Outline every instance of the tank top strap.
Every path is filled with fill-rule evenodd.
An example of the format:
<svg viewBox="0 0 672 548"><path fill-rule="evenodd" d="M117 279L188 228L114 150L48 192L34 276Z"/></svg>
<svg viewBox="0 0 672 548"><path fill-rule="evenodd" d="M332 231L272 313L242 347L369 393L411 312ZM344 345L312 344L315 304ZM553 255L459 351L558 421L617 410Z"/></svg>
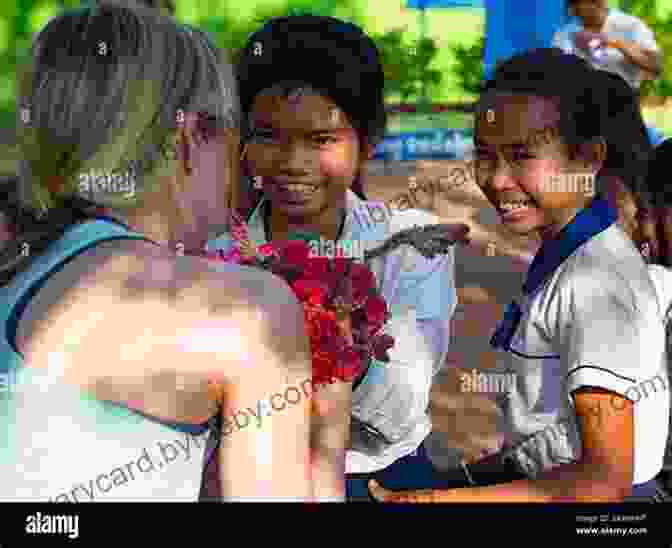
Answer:
<svg viewBox="0 0 672 548"><path fill-rule="evenodd" d="M14 281L0 289L0 324L5 326L0 340L8 342L11 349L16 351L13 343L19 317L37 291L45 284L50 275L60 270L67 263L83 252L104 241L120 239L130 239L151 241L142 234L132 231L126 226L108 217L98 217L67 229L61 238L52 243L46 251L34 260L29 269L18 274Z"/></svg>

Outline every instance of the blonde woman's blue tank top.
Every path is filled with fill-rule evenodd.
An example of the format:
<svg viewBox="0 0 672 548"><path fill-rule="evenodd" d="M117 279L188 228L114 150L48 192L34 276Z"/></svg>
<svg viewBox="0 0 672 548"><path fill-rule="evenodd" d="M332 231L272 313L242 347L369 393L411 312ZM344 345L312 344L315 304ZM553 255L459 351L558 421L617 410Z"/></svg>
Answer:
<svg viewBox="0 0 672 548"><path fill-rule="evenodd" d="M117 239L147 239L109 218L97 218L72 227L8 285L0 289L0 471L0 501L84 502L89 501L197 501L206 449L208 425L195 426L165 423L122 406L88 397L77 388L61 381L64 353L77 351L74 341L63 341L63 347L56 350L48 366L39 372L26 367L14 344L19 318L30 300L53 273L79 254L101 242Z"/></svg>

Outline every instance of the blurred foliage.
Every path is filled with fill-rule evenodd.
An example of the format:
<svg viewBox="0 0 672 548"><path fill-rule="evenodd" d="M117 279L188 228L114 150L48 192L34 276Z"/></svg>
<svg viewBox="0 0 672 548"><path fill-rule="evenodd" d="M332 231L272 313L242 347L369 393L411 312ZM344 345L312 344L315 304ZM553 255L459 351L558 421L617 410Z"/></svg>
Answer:
<svg viewBox="0 0 672 548"><path fill-rule="evenodd" d="M656 81L643 81L641 88L642 97L653 96L672 97L672 11L663 16L656 0L628 0L626 8L628 12L642 19L655 33L657 42L663 53L664 60L663 75Z"/></svg>
<svg viewBox="0 0 672 548"><path fill-rule="evenodd" d="M385 96L400 96L402 101L419 98L424 81L430 88L441 85L442 76L441 72L430 67L438 52L438 48L434 40L429 38L412 42L406 39L406 31L402 29L395 29L385 33L371 36L380 51L386 79ZM322 0L321 2L313 0L291 0L280 6L263 6L257 9L253 17L247 20L241 20L234 15L226 14L213 18L205 19L198 24L213 35L220 47L229 51L232 59L236 63L240 52L250 35L270 19L287 15L307 13L322 15L338 16L338 11L344 8L356 14L351 0ZM356 15L349 18L351 22L363 26Z"/></svg>
<svg viewBox="0 0 672 548"><path fill-rule="evenodd" d="M189 22L207 30L220 47L229 51L234 63L249 36L271 18L288 15L306 13L335 16L364 27L361 11L362 2L358 0L286 0L282 3L273 5L261 4L254 11L252 16L241 17L234 6L227 8L218 0L205 0L201 3L186 5L191 0L177 0L177 13L188 11L192 14ZM61 9L86 4L86 0L13 0L0 2L0 18L7 22L8 40L8 49L0 54L0 127L14 127L16 122L16 71L29 52L32 33L38 30ZM419 98L424 80L430 89L440 85L442 75L440 71L430 68L438 50L433 39L412 42L406 39L406 30L397 29L372 37L380 49L387 79L386 96L400 97L405 101Z"/></svg>
<svg viewBox="0 0 672 548"><path fill-rule="evenodd" d="M402 102L406 102L411 98L418 99L422 94L423 83L427 83L428 89L440 86L442 78L441 72L430 67L438 52L438 48L434 40L430 38L421 39L413 42L405 42L404 29L395 29L382 34L371 36L381 53L386 80L385 91L386 97L399 96Z"/></svg>
<svg viewBox="0 0 672 548"><path fill-rule="evenodd" d="M475 95L480 94L481 87L485 77L485 66L484 62L485 50L485 35L482 35L478 40L470 45L464 45L458 44L451 47L455 60L454 71L459 86L464 92Z"/></svg>

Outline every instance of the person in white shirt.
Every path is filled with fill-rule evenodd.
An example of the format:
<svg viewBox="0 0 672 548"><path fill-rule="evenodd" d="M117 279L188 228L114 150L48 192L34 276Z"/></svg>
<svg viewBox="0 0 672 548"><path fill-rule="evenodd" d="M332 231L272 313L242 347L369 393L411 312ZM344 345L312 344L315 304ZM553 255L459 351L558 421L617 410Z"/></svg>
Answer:
<svg viewBox="0 0 672 548"><path fill-rule="evenodd" d="M377 500L396 502L615 502L656 492L655 478L662 468L669 426L670 398L663 386L667 377L663 327L656 292L638 249L617 223L617 211L601 196L602 170L609 152L602 134L604 119L599 107L608 98L599 84L596 71L581 59L553 48L536 50L516 56L500 66L481 97L476 117L477 181L507 228L516 235L538 232L544 241L530 268L520 295L511 304L490 343L501 352L502 370L515 375L514 387L498 401L508 439L499 461L512 460L525 479L494 486L482 470L476 478L469 465L465 472L473 488L404 492L388 491L372 481L369 489ZM592 192L572 184L577 175L595 175L596 187ZM532 139L546 128L549 139ZM555 184L558 178L567 182L565 187Z"/></svg>
<svg viewBox="0 0 672 548"><path fill-rule="evenodd" d="M263 198L248 219L251 239L258 245L273 240L288 240L294 232L310 233L326 242L351 245L359 257L402 229L439 222L437 216L424 211L396 208L362 199L359 173L384 134L386 117L383 96L384 74L374 42L357 27L333 18L305 15L274 19L251 36L238 64L242 113L249 128L242 168L263 191ZM343 392L340 408L331 413L332 420L341 416L344 428L335 427L326 460L337 465L324 475L326 490L347 500L369 500L368 479L375 476L411 488L430 487L435 476L423 444L432 429L429 409L432 380L446 360L450 334L450 321L457 304L453 251L429 261L406 246L368 263L393 314L386 331L396 339L389 363L372 362L363 377L351 383L336 383ZM226 249L233 243L230 234L209 241L209 249ZM314 60L310 68L296 61L305 57Z"/></svg>
<svg viewBox="0 0 672 548"><path fill-rule="evenodd" d="M667 389L672 399L672 364L670 360L672 359L672 270L662 265L653 264L649 266L649 271L651 278L654 283L659 300L664 323L666 328L666 345L668 370ZM672 495L672 412L670 415L670 423L667 447L664 460L664 470L661 479L670 495Z"/></svg>
<svg viewBox="0 0 672 548"><path fill-rule="evenodd" d="M641 19L618 10L609 8L609 0L568 0L569 12L576 17L557 31L553 39L552 45L561 49L567 53L572 53L585 59L595 68L618 74L628 82L634 91L638 91L643 79L657 79L662 73L662 53L656 42L654 33Z"/></svg>
<svg viewBox="0 0 672 548"><path fill-rule="evenodd" d="M648 192L652 195L654 207L660 221L657 227L660 233L661 252L659 258L659 263L649 265L649 272L657 290L666 327L668 363L668 373L670 377L669 389L672 396L672 247L672 196L667 184L670 161L672 157L672 139L668 139L656 147L648 167L646 184ZM671 416L670 434L664 464L664 470L659 479L667 493L672 496L672 414Z"/></svg>
<svg viewBox="0 0 672 548"><path fill-rule="evenodd" d="M672 156L672 139L667 139L656 147L648 167L645 187L652 199L652 205L647 212L650 219L649 224L649 237L656 245L653 255L653 262L672 269L672 191L669 187L669 176L670 160Z"/></svg>

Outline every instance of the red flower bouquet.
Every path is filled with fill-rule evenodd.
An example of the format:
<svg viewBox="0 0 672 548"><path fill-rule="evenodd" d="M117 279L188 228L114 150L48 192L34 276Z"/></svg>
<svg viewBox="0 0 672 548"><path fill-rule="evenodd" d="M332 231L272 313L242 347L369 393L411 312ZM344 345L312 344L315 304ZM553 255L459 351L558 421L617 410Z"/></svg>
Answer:
<svg viewBox="0 0 672 548"><path fill-rule="evenodd" d="M334 378L347 382L352 382L361 375L372 358L385 362L389 361L388 350L394 346L394 339L382 331L389 317L389 311L385 300L378 292L374 275L365 264L355 263L352 259L317 257L312 256L310 246L306 241L296 240L266 244L258 248L250 240L245 222L235 212L232 217L232 233L235 243L231 251L210 253L208 258L259 267L274 273L287 281L304 308L306 327L310 340L312 355L313 383L332 383Z"/></svg>

